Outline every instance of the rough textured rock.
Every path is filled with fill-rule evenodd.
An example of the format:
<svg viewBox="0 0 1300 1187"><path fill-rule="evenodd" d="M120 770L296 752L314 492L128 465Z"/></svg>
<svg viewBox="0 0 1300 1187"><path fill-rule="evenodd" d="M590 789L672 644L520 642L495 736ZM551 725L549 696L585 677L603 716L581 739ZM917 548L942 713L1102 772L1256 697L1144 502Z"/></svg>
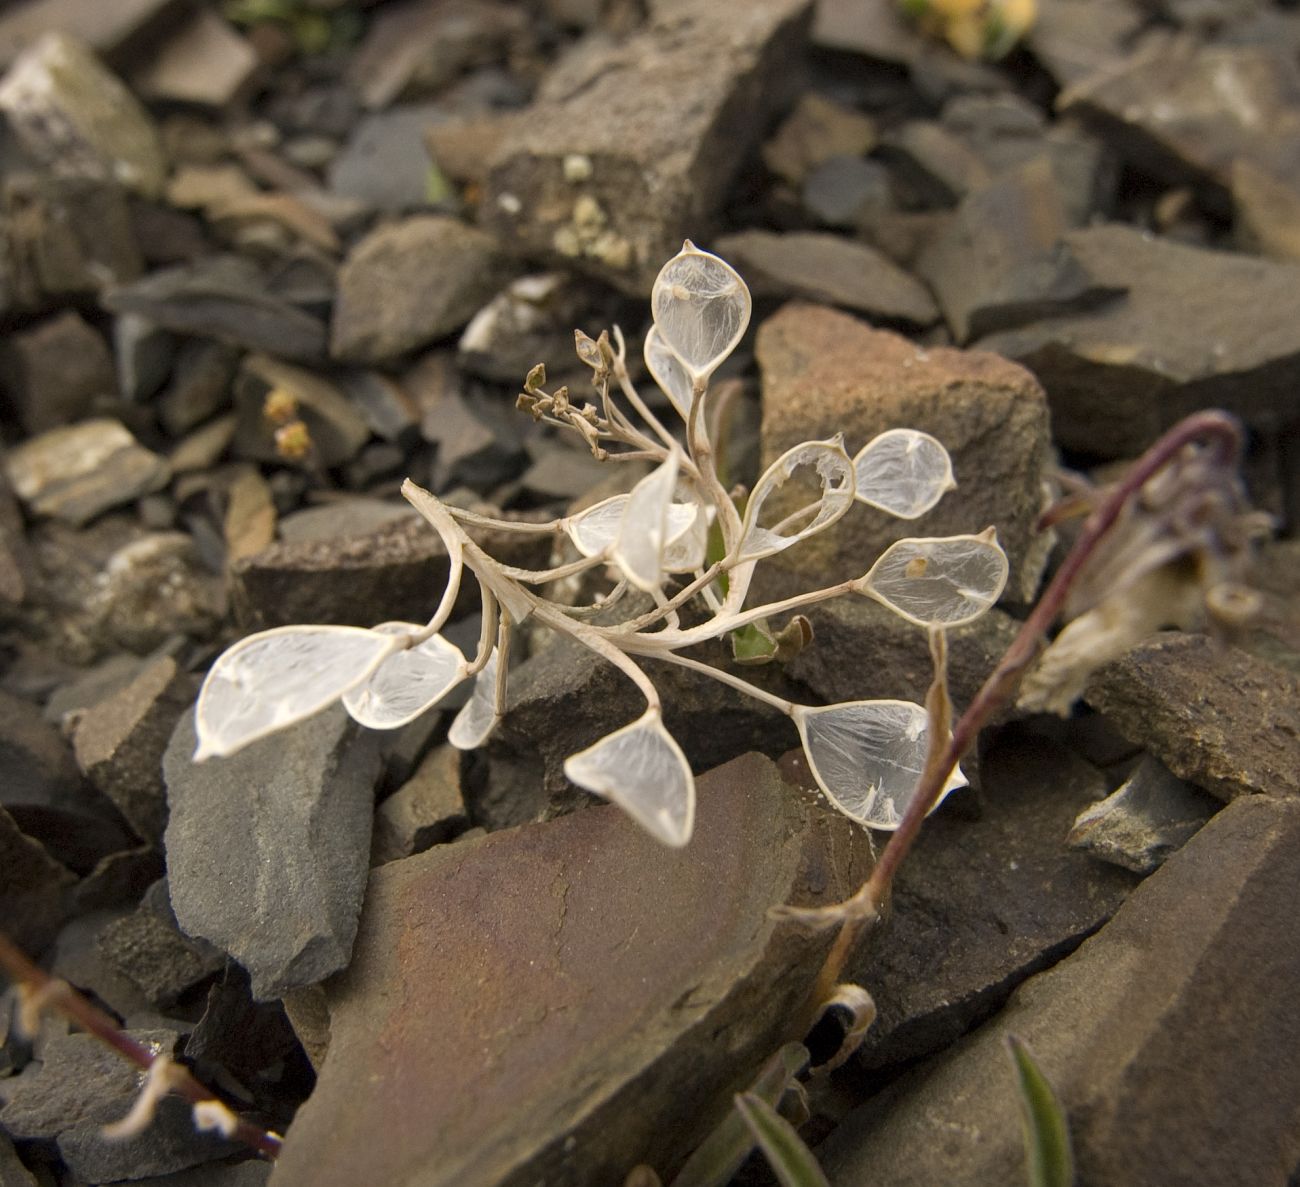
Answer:
<svg viewBox="0 0 1300 1187"><path fill-rule="evenodd" d="M1088 703L1108 716L1123 735L1145 747L1179 777L1226 801L1250 793L1300 797L1300 675L1274 666L1234 647L1219 646L1207 636L1172 633L1157 636L1095 674L1085 694Z"/></svg>
<svg viewBox="0 0 1300 1187"><path fill-rule="evenodd" d="M876 1002L879 1014L855 1060L860 1067L876 1069L900 1065L942 1049L998 1009L1019 983L1069 953L1118 909L1137 880L1125 871L1104 867L1064 847L1063 838L1077 812L1106 791L1102 773L1066 749L1028 732L1004 734L981 762L981 800L984 809L978 819L963 819L957 811L942 809L926 822L916 849L898 874L887 922L873 931L845 977L866 987Z"/></svg>
<svg viewBox="0 0 1300 1187"><path fill-rule="evenodd" d="M86 711L80 718L73 733L74 751L78 766L94 786L110 799L141 838L156 845L161 839L166 817L165 792L160 764L178 717L192 701L196 686L195 678L180 671L173 658L163 656L146 665L128 685Z"/></svg>
<svg viewBox="0 0 1300 1187"><path fill-rule="evenodd" d="M369 626L387 620L426 621L449 576L445 549L436 533L418 515L404 514L364 533L283 541L232 565L232 599L239 621L250 630L295 623L318 622ZM489 552L503 562L532 568L544 563L550 541L542 539L540 556L537 537L497 536L483 540ZM462 592L461 608L466 611L474 598L471 589Z"/></svg>
<svg viewBox="0 0 1300 1187"><path fill-rule="evenodd" d="M603 38L587 38L548 73L531 108L510 128L492 163L482 209L488 228L519 254L567 258L632 292L647 293L662 264L677 251L684 237L704 235L714 221L728 186L768 113L781 103L809 7L806 0L760 0L729 10L703 0L656 0L648 26L616 45Z"/></svg>
<svg viewBox="0 0 1300 1187"><path fill-rule="evenodd" d="M361 734L338 705L227 758L196 765L191 760L196 740L191 713L181 719L163 761L170 809L165 841L171 903L184 932L213 942L249 970L255 999L263 1000L320 980L347 964L356 930L369 856L373 788L380 768L374 739Z"/></svg>
<svg viewBox="0 0 1300 1187"><path fill-rule="evenodd" d="M270 287L255 263L241 256L219 255L175 267L162 269L132 284L117 287L105 295L104 304L111 312L139 314L164 328L180 333L197 334L239 347L270 352L281 358L311 361L325 356L326 328L322 321Z"/></svg>
<svg viewBox="0 0 1300 1187"><path fill-rule="evenodd" d="M27 152L56 176L115 182L147 197L160 196L168 166L152 119L131 92L80 42L64 33L50 32L20 54L0 84L0 106Z"/></svg>
<svg viewBox="0 0 1300 1187"><path fill-rule="evenodd" d="M993 525L1011 563L1008 598L1027 601L1035 590L1045 557L1043 543L1031 530L1043 504L1043 479L1048 447L1047 408L1041 388L1025 370L988 353L920 347L895 334L878 331L851 317L822 307L791 304L766 321L759 330L756 350L763 377L763 457L766 464L805 439L825 439L842 430L851 455L885 429L904 427L927 431L943 443L952 457L958 488L918 520L901 521L857 504L836 526L766 562L766 567L811 573L825 583L863 575L885 546L903 537L977 532Z"/></svg>
<svg viewBox="0 0 1300 1187"><path fill-rule="evenodd" d="M1192 41L1156 43L1111 69L1080 79L1061 95L1057 106L1091 121L1127 159L1172 185L1194 183L1225 208L1232 163L1239 158L1282 171L1288 183L1300 185L1300 72L1290 54L1277 45L1242 46L1200 45Z"/></svg>
<svg viewBox="0 0 1300 1187"><path fill-rule="evenodd" d="M751 230L721 237L714 247L745 279L755 297L800 297L841 306L887 322L900 322L924 328L938 320L938 310L926 287L871 246L833 235L814 232L774 232Z"/></svg>
<svg viewBox="0 0 1300 1187"><path fill-rule="evenodd" d="M1277 430L1300 417L1300 267L1156 239L1132 227L1114 224L1068 232L1064 244L1100 287L1127 288L1127 295L1093 311L1056 318L981 339L978 345L1016 360L1033 371L1048 392L1054 436L1062 446L1105 457L1132 456L1189 411L1220 406L1244 418L1252 427Z"/></svg>
<svg viewBox="0 0 1300 1187"><path fill-rule="evenodd" d="M461 781L461 752L445 744L428 753L409 780L383 802L376 812L372 837L371 864L379 865L423 851L433 845L449 840L468 826L468 817Z"/></svg>
<svg viewBox="0 0 1300 1187"><path fill-rule="evenodd" d="M1081 812L1070 831L1067 843L1081 851L1144 875L1151 873L1203 826L1219 805L1205 793L1175 777L1161 762L1147 755L1119 789Z"/></svg>
<svg viewBox="0 0 1300 1187"><path fill-rule="evenodd" d="M26 441L9 452L6 461L7 474L17 495L35 514L55 517L80 526L112 507L128 502L165 485L171 475L164 459L140 445L125 427L114 420L100 418L52 429Z"/></svg>
<svg viewBox="0 0 1300 1187"><path fill-rule="evenodd" d="M30 328L13 334L7 339L0 360L0 376L10 404L27 432L33 435L89 415L96 398L109 398L117 392L112 357L103 338L77 312L70 310Z"/></svg>
<svg viewBox="0 0 1300 1187"><path fill-rule="evenodd" d="M491 237L451 217L424 215L381 227L362 240L349 254L340 271L338 297L334 309L331 333L331 355L349 361L372 363L388 361L460 329L495 292L505 278L504 264Z"/></svg>
<svg viewBox="0 0 1300 1187"><path fill-rule="evenodd" d="M971 1186L1020 1181L1024 1157L1016 1089L1004 1038L1011 1033L1026 1041L1067 1111L1080 1183L1127 1187L1158 1183L1234 1184L1287 1182L1300 1160L1300 1067L1292 1056L1300 1040L1300 1021L1290 1006L1290 991L1300 974L1300 922L1293 908L1294 854L1300 839L1300 804L1255 798L1230 805L1132 894L1113 920L1069 959L1024 984L999 1016L938 1062L908 1078L891 1098L869 1101L819 1152L833 1184L888 1183L902 1187Z"/></svg>
<svg viewBox="0 0 1300 1187"><path fill-rule="evenodd" d="M919 258L918 269L934 289L954 337L961 342L1032 321L1088 308L1123 290L1098 286L1060 240L1070 224L1063 199L1047 158L1041 157L966 196L954 215Z"/></svg>
<svg viewBox="0 0 1300 1187"><path fill-rule="evenodd" d="M172 1095L160 1102L154 1121L138 1136L118 1141L104 1136L101 1127L126 1115L141 1088L142 1076L134 1067L89 1034L76 1033L53 1038L43 1045L43 1062L4 1084L5 1105L0 1111L0 1122L14 1138L51 1141L74 1174L91 1183L111 1182L127 1177L163 1174L231 1154L233 1144L213 1134L199 1134L193 1127L189 1104ZM171 1030L150 1029L128 1032L158 1053L172 1052L178 1035Z"/></svg>
<svg viewBox="0 0 1300 1187"><path fill-rule="evenodd" d="M296 1120L274 1175L277 1187L357 1183L491 1185L618 1182L640 1160L668 1171L730 1104L730 1094L781 1041L817 967L827 939L769 921L770 906L838 897L861 875L866 846L843 819L824 815L759 756L747 756L702 778L695 836L683 851L659 847L613 806L461 842L379 868L373 873L357 955L347 974L328 986L332 1038L315 1092ZM379 1126L387 1137L379 1145L364 1138Z"/></svg>

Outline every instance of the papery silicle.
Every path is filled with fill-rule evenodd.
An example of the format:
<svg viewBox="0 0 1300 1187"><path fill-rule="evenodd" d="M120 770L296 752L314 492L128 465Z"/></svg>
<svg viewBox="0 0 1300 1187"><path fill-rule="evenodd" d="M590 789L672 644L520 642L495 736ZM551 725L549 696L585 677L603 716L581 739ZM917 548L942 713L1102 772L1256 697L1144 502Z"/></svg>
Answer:
<svg viewBox="0 0 1300 1187"><path fill-rule="evenodd" d="M933 508L946 492L955 488L950 457L941 443L929 434L909 429L893 429L880 434L867 444L853 459L856 482L856 499L901 518L914 519Z"/></svg>
<svg viewBox="0 0 1300 1187"><path fill-rule="evenodd" d="M688 240L680 252L661 269L651 292L651 312L660 341L678 359L692 381L706 378L731 354L746 330L751 312L750 292L738 273L717 256L700 250ZM664 388L673 399L673 390Z"/></svg>
<svg viewBox="0 0 1300 1187"><path fill-rule="evenodd" d="M988 610L1002 594L1008 575L1008 561L991 532L982 534L935 538L910 538L897 542L885 551L855 589L879 601L904 618L927 628L952 628L974 620Z"/></svg>
<svg viewBox="0 0 1300 1187"><path fill-rule="evenodd" d="M469 666L460 650L436 633L420 644L396 652L389 656L365 679L348 690L342 698L348 713L361 724L372 729L394 729L406 724L435 705L466 677ZM376 632L400 636L416 634L420 629L419 625L399 622L383 624L374 628Z"/></svg>
<svg viewBox="0 0 1300 1187"><path fill-rule="evenodd" d="M852 504L855 489L852 463L844 450L839 436L829 440L805 442L789 450L774 462L759 479L747 503L738 558L744 561L757 560L775 554L828 527L842 516ZM760 525L760 518L770 496L802 469L812 469L820 484L820 495L810 509L808 522L796 530L781 531Z"/></svg>

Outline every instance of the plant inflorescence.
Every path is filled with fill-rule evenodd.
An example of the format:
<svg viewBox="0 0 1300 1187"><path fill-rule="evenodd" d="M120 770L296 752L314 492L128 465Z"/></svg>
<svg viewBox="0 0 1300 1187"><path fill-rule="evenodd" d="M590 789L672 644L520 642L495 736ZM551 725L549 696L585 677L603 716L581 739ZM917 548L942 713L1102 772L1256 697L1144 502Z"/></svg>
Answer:
<svg viewBox="0 0 1300 1187"><path fill-rule="evenodd" d="M860 700L825 706L797 704L683 652L709 640L755 638L772 653L811 634L798 610L839 595L867 595L934 635L979 617L999 598L1007 579L1007 560L991 528L979 534L899 540L858 578L753 607L745 604L758 563L832 526L859 501L906 520L921 516L955 485L948 453L931 435L905 428L886 430L850 457L840 437L798 444L772 463L749 492L728 492L719 476L708 413L710 378L737 346L750 320L751 299L744 281L727 263L689 243L660 272L651 296L653 324L644 342L645 366L668 400L674 428L658 417L631 381L623 334L576 335L578 356L591 370L596 400L579 402L564 387L548 392L542 365L529 372L519 403L536 418L580 435L600 460L652 462L652 470L625 493L548 523L519 523L452 507L408 480L402 492L439 534L450 557L450 579L428 623L386 622L372 628L314 625L280 627L247 637L221 655L208 673L196 707L197 759L228 755L339 700L359 723L375 729L396 729L439 703L458 684L473 679L472 694L451 725L449 741L463 750L481 745L505 711L510 628L529 619L568 636L623 672L645 697L641 716L566 759L569 780L618 804L662 842L684 846L692 832L695 792L688 760L662 722L660 694L639 663L647 658L674 663L721 681L787 714L796 726L821 791L845 814L875 828L892 829L903 815L931 748L927 707L903 700ZM542 570L522 570L494 559L470 535L479 529L568 537L577 559ZM483 625L477 653L470 659L440 633L450 617L466 567L479 583ZM547 585L600 569L610 572L613 587L589 604L574 606L546 597ZM945 791L965 783L955 767L945 780ZM766 624L782 614L793 616L780 632Z"/></svg>

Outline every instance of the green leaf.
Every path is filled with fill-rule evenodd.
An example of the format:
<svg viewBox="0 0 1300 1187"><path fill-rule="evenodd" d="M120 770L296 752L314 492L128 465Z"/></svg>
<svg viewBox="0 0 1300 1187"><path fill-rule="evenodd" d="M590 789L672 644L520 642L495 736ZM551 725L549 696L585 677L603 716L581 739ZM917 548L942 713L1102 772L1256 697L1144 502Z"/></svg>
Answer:
<svg viewBox="0 0 1300 1187"><path fill-rule="evenodd" d="M1016 1069L1026 1151L1027 1176L1030 1187L1070 1187L1074 1180L1073 1165L1068 1128L1063 1109L1053 1089L1022 1040L1012 1035L1006 1039Z"/></svg>
<svg viewBox="0 0 1300 1187"><path fill-rule="evenodd" d="M753 1148L755 1140L739 1111L732 1109L693 1153L672 1183L672 1187L721 1187L730 1182ZM750 1092L775 1107L810 1059L808 1051L802 1044L792 1042L784 1046L766 1062L751 1086Z"/></svg>
<svg viewBox="0 0 1300 1187"><path fill-rule="evenodd" d="M783 1187L830 1187L829 1182L813 1154L799 1137L793 1126L778 1114L773 1107L754 1093L743 1093L736 1096L736 1107L762 1150L765 1157Z"/></svg>
<svg viewBox="0 0 1300 1187"><path fill-rule="evenodd" d="M776 657L778 646L777 641L768 627L765 620L760 619L730 632L733 657L737 663L748 665L757 665L766 664Z"/></svg>

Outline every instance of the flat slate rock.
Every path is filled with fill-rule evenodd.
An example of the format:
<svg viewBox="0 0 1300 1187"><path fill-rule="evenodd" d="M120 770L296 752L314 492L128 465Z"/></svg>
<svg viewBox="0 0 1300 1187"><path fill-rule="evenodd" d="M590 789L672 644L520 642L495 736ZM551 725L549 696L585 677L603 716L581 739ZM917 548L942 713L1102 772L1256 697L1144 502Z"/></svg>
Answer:
<svg viewBox="0 0 1300 1187"><path fill-rule="evenodd" d="M349 963L368 868L374 792L380 761L373 734L366 736L337 704L230 757L196 764L192 760L196 740L192 713L181 718L163 761L170 814L164 839L171 902L182 931L217 945L247 968L256 1000L278 997L290 989L319 981Z"/></svg>
<svg viewBox="0 0 1300 1187"><path fill-rule="evenodd" d="M647 26L618 44L595 36L582 41L548 72L531 107L512 123L494 157L481 209L485 224L506 246L522 255L565 259L632 292L647 294L660 268L688 236L700 236L715 220L730 184L770 113L778 108L794 77L793 67L810 5L804 0L756 0L739 7L720 7L708 0L656 0Z"/></svg>
<svg viewBox="0 0 1300 1187"><path fill-rule="evenodd" d="M1061 316L980 339L977 345L1020 362L1037 376L1049 394L1054 438L1064 447L1106 457L1133 456L1184 415L1203 407L1224 407L1260 430L1278 430L1300 416L1300 266L1181 244L1153 237L1132 226L1108 224L1067 232L1063 244L1099 286L1126 290L1126 295L1092 311Z"/></svg>
<svg viewBox="0 0 1300 1187"><path fill-rule="evenodd" d="M8 6L0 17L0 66L8 66L17 55L51 29L59 29L76 37L97 53L112 57L120 50L129 48L158 27L172 20L176 12L184 8L184 0L119 0L106 4L98 0L27 0L26 3Z"/></svg>
<svg viewBox="0 0 1300 1187"><path fill-rule="evenodd" d="M1295 852L1300 840L1300 804L1257 797L1231 804L1135 891L1110 923L1069 958L1021 986L1001 1015L942 1057L850 1114L818 1152L833 1185L887 1183L894 1187L973 1187L1025 1181L1020 1105L1005 1039L1014 1034L1027 1043L1066 1109L1080 1183L1135 1187L1158 1183L1281 1184L1292 1180L1300 1160L1300 1062L1300 1019L1291 1007L1292 989L1300 975L1300 918L1294 910Z"/></svg>
<svg viewBox="0 0 1300 1187"><path fill-rule="evenodd" d="M755 297L802 297L843 307L881 321L925 327L936 323L940 314L926 286L869 245L835 235L815 232L776 232L749 230L721 237L712 247L743 276Z"/></svg>
<svg viewBox="0 0 1300 1187"><path fill-rule="evenodd" d="M67 913L68 894L76 879L72 872L53 858L44 846L21 831L8 811L0 807L0 918L4 918L5 932L16 943L29 951L40 951L55 937Z"/></svg>
<svg viewBox="0 0 1300 1187"><path fill-rule="evenodd" d="M792 303L765 321L759 330L756 348L763 384L762 456L766 465L797 444L843 432L850 456L887 428L912 428L933 434L950 452L958 487L923 517L905 522L857 503L838 524L760 566L757 577L764 579L764 571L815 574L819 585L862 576L888 544L904 537L974 533L994 525L1011 564L1007 598L1026 601L1034 594L1045 558L1044 541L1032 531L1043 502L1042 486L1049 445L1046 398L1035 379L1021 367L986 352L924 347L829 308Z"/></svg>
<svg viewBox="0 0 1300 1187"><path fill-rule="evenodd" d="M731 1094L783 1040L829 941L769 920L772 905L836 899L862 875L867 846L847 821L812 804L767 760L750 754L701 778L695 836L683 851L660 846L611 805L446 846L380 867L373 873L355 958L347 973L328 984L331 1042L313 1094L299 1112L272 1178L277 1187L383 1184L513 1187L538 1183L617 1183L641 1160L669 1172L731 1104Z"/></svg>
<svg viewBox="0 0 1300 1187"><path fill-rule="evenodd" d="M0 1123L14 1138L51 1140L70 1170L82 1180L94 1184L168 1173L231 1154L234 1144L211 1133L199 1134L193 1126L190 1105L173 1095L160 1102L155 1118L139 1135L128 1139L111 1139L102 1134L102 1126L125 1117L140 1090L142 1077L136 1068L89 1034L77 1033L51 1038L42 1047L43 1062L5 1084L6 1105L0 1109ZM178 1033L168 1030L148 1029L127 1032L157 1052L173 1053Z"/></svg>
<svg viewBox="0 0 1300 1187"><path fill-rule="evenodd" d="M1207 636L1167 633L1140 645L1095 674L1084 693L1088 703L1108 716L1120 732L1158 757L1174 774L1225 801L1244 795L1300 796L1300 675L1261 660L1235 647L1218 645Z"/></svg>
<svg viewBox="0 0 1300 1187"><path fill-rule="evenodd" d="M977 819L963 818L953 805L927 820L916 849L898 873L887 921L873 931L844 978L865 986L877 1003L878 1015L854 1061L867 1070L895 1067L939 1051L1000 1008L1018 984L1071 951L1115 913L1138 880L1129 872L1102 865L1066 848L1063 838L1077 812L1106 793L1103 774L1058 743L1018 730L1005 733L980 762L982 811Z"/></svg>

